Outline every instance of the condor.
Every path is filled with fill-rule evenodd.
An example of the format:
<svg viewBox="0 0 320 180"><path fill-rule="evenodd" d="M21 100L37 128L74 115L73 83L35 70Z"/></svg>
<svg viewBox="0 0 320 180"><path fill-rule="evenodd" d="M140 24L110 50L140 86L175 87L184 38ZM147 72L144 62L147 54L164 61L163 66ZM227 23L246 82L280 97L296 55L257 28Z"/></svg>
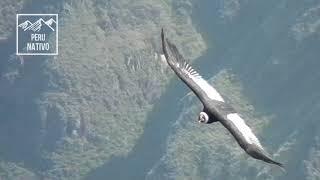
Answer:
<svg viewBox="0 0 320 180"><path fill-rule="evenodd" d="M271 159L266 153L259 141L250 128L240 116L230 105L226 103L222 96L205 80L192 68L188 62L186 62L174 44L164 37L164 33L162 28L161 34L162 44L162 48L164 56L168 64L178 77L192 90L202 103L204 107L202 112L200 112L198 122L208 124L215 122L220 122L233 136L242 149L253 158L261 160L265 162L277 165L283 168L282 164Z"/></svg>

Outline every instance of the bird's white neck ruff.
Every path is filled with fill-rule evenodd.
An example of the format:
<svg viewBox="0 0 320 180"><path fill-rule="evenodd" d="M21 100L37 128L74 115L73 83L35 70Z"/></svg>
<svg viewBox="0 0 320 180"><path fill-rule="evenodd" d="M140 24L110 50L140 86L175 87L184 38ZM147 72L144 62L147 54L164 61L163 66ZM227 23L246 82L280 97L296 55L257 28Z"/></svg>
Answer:
<svg viewBox="0 0 320 180"><path fill-rule="evenodd" d="M228 114L227 117L237 128L241 133L245 139L249 144L255 144L261 148L262 150L263 148L256 136L253 134L252 130L248 127L244 121L238 114L239 113L230 113L232 114Z"/></svg>
<svg viewBox="0 0 320 180"><path fill-rule="evenodd" d="M208 123L209 119L209 118L208 114L204 112L200 112L199 117L199 122L206 123ZM201 121L201 117L205 118L203 119L205 120Z"/></svg>

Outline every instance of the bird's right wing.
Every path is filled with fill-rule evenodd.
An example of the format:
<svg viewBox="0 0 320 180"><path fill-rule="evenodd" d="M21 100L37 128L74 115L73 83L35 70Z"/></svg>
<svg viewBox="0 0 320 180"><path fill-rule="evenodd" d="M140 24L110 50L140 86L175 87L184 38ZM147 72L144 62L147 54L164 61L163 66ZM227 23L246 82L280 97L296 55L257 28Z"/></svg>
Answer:
<svg viewBox="0 0 320 180"><path fill-rule="evenodd" d="M224 102L224 100L220 94L205 80L199 75L183 57L179 52L176 46L172 43L166 38L164 36L163 28L161 34L163 52L167 62L169 65L180 79L196 94L201 101L202 101L207 98L209 98L216 101Z"/></svg>

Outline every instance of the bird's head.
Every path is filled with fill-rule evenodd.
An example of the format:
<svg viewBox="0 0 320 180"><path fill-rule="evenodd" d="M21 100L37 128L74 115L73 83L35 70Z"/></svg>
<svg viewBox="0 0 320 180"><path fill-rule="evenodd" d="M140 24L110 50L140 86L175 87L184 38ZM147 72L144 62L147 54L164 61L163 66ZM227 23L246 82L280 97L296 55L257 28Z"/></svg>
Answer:
<svg viewBox="0 0 320 180"><path fill-rule="evenodd" d="M204 112L200 112L198 120L199 123L208 123L209 119L209 118L208 114Z"/></svg>

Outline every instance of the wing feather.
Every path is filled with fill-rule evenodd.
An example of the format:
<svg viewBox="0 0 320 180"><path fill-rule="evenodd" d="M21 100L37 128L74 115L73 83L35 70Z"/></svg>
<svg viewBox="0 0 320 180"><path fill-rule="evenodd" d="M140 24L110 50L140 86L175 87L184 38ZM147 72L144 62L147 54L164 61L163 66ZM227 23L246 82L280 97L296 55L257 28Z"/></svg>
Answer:
<svg viewBox="0 0 320 180"><path fill-rule="evenodd" d="M246 140L248 143L258 145L256 146L260 147L262 150L263 148L260 142L256 136L254 134L251 129L239 115L238 113L231 113L227 115L227 119L231 121L238 130Z"/></svg>
<svg viewBox="0 0 320 180"><path fill-rule="evenodd" d="M161 34L162 40L162 46L163 50L166 60L171 68L172 68L179 78L187 84L191 89L200 99L201 100L207 97L213 100L224 102L224 100L220 94L205 80L202 77L183 57L179 52L176 46L167 39L164 38L164 36L163 29Z"/></svg>

